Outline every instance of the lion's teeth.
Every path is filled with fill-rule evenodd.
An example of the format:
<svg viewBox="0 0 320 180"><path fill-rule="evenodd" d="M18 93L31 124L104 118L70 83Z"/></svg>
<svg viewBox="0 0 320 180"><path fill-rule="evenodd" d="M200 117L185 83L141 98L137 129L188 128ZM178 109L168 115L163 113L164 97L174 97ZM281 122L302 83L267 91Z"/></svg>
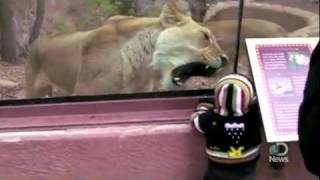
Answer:
<svg viewBox="0 0 320 180"><path fill-rule="evenodd" d="M184 84L181 82L181 78L179 77L175 77L174 79L175 83L179 86L182 86Z"/></svg>
<svg viewBox="0 0 320 180"><path fill-rule="evenodd" d="M174 80L176 81L180 81L182 79L179 77L175 77Z"/></svg>
<svg viewBox="0 0 320 180"><path fill-rule="evenodd" d="M204 68L207 69L211 68L210 67L210 65L208 65Z"/></svg>
<svg viewBox="0 0 320 180"><path fill-rule="evenodd" d="M183 84L183 83L179 81L177 82L176 82L178 86L182 86Z"/></svg>

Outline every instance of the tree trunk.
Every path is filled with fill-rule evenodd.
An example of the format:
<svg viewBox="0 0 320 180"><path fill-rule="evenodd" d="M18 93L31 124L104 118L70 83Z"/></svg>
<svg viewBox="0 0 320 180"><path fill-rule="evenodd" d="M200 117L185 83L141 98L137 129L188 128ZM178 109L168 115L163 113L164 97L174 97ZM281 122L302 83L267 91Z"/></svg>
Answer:
<svg viewBox="0 0 320 180"><path fill-rule="evenodd" d="M190 5L191 9L192 17L195 21L202 22L203 22L207 9L206 4L206 0L191 0L191 7Z"/></svg>
<svg viewBox="0 0 320 180"><path fill-rule="evenodd" d="M45 0L37 0L36 17L36 18L33 25L30 36L29 40L29 44L31 44L36 40L40 33L41 27L44 19L45 11Z"/></svg>
<svg viewBox="0 0 320 180"><path fill-rule="evenodd" d="M17 57L16 46L16 37L15 33L14 16L14 12L12 7L13 5L13 1L11 0L0 0L0 17L1 37L1 50L2 60L8 62L12 64L18 64L19 62Z"/></svg>

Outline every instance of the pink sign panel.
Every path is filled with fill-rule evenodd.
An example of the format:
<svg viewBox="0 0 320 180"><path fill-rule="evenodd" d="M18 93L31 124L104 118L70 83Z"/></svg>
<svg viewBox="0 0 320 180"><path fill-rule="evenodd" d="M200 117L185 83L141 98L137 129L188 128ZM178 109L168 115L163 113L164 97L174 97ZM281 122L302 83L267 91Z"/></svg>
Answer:
<svg viewBox="0 0 320 180"><path fill-rule="evenodd" d="M302 100L303 91L309 66L310 56L317 40L317 38L286 38L274 39L247 39L247 43L251 67L257 91L257 95L259 100L263 122L268 142L287 141L293 141L298 140L297 132L298 114L299 107Z"/></svg>

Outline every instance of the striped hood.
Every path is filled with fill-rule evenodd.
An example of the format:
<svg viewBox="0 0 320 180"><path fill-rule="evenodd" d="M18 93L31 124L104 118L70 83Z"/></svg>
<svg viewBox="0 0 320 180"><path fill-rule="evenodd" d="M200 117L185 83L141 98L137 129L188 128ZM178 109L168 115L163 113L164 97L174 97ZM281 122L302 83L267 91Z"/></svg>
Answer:
<svg viewBox="0 0 320 180"><path fill-rule="evenodd" d="M231 74L224 77L218 81L215 87L215 111L222 116L241 116L248 112L248 108L253 98L253 90L252 83L244 76L237 74Z"/></svg>

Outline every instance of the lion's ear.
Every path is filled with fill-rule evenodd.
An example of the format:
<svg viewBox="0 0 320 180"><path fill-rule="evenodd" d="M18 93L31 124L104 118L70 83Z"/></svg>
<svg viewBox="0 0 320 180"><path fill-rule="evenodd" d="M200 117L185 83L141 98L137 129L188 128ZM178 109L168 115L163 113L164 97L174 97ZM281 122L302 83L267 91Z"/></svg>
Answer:
<svg viewBox="0 0 320 180"><path fill-rule="evenodd" d="M186 16L179 11L176 6L171 3L168 3L163 6L162 11L160 17L161 24L165 27L175 26L178 25L183 24L186 20Z"/></svg>

